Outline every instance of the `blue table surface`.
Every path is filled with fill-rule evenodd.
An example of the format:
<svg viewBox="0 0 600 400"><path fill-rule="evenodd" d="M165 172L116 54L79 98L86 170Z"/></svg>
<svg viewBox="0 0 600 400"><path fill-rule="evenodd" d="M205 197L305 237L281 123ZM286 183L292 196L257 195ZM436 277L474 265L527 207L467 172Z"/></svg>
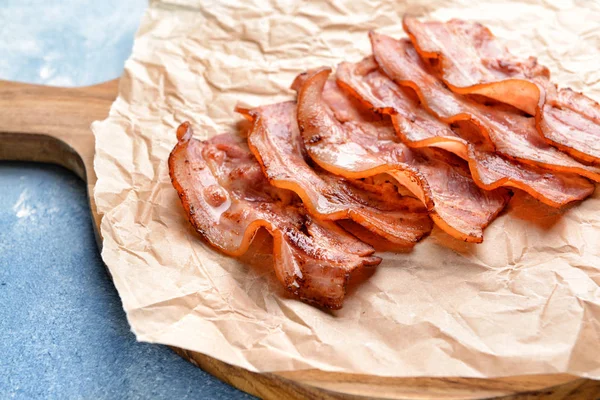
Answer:
<svg viewBox="0 0 600 400"><path fill-rule="evenodd" d="M0 398L32 399L37 398L76 399L182 399L195 398L226 399L251 397L225 384L182 359L165 346L138 343L130 330L117 293L106 271L95 242L84 183L70 172L60 167L45 164L0 162ZM118 77L131 50L134 35L147 3L141 0L119 1L66 0L51 2L47 0L3 0L0 4L0 79L63 86L89 85Z"/></svg>

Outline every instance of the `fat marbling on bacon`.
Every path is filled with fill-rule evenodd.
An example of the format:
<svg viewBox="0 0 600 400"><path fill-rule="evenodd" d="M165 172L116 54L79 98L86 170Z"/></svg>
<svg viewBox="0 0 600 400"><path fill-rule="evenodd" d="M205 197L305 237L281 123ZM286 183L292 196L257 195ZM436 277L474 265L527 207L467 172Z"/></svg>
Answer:
<svg viewBox="0 0 600 400"><path fill-rule="evenodd" d="M169 157L169 171L173 185L178 193L190 223L210 244L231 256L240 256L247 251L258 229L266 228L273 237L274 268L277 277L287 290L307 302L331 309L341 308L347 284L352 274L365 267L378 265L382 259L373 256L373 248L359 241L332 222L314 220L291 192L271 186L264 176L258 163L241 140L232 134L219 135L206 141L196 140L188 123L184 123L177 130L178 142Z"/></svg>
<svg viewBox="0 0 600 400"><path fill-rule="evenodd" d="M407 40L397 40L384 35L370 32L373 53L376 61L385 74L400 85L410 87L417 93L422 105L435 116L446 123L454 123L462 121L468 121L476 125L484 136L493 144L496 152L523 163L554 171L574 173L600 182L600 168L582 164L548 144L536 129L535 119L524 116L500 105L490 106L478 103L447 89L444 83L428 72L411 43Z"/></svg>
<svg viewBox="0 0 600 400"><path fill-rule="evenodd" d="M600 181L600 167L583 164L600 162L600 104L570 89L559 89L550 81L548 69L538 64L535 58L520 60L499 44L488 29L479 24L455 20L447 22L421 22L411 17L404 17L404 27L413 43L374 33L370 33L373 55L356 64L341 63L333 80L327 67L300 74L292 85L298 94L298 100L237 111L253 123L246 142L240 135L223 134L204 141L195 140L188 122L177 128L177 143L169 158L169 173L190 223L207 242L228 255L239 256L246 253L259 229L264 228L273 238L274 273L287 290L305 302L332 309L341 308L350 277L382 262L371 246L359 240L392 243L408 249L429 232L433 221L449 234L464 241L482 242L484 229L510 201L509 187L522 189L547 204L557 207L589 196L595 187L588 179ZM398 194L406 187L417 199Z"/></svg>
<svg viewBox="0 0 600 400"><path fill-rule="evenodd" d="M375 114L340 89L333 80L328 79L330 71L327 67L299 76L293 86L298 92L297 120L309 156L322 168L336 174L355 179L365 178L384 173L389 175L409 190L426 205L435 223L454 237L468 242L482 242L483 230L507 204L509 197L506 190L488 191L480 189L474 182L465 163L453 155L437 149L412 149L397 141L392 124L387 117Z"/></svg>
<svg viewBox="0 0 600 400"><path fill-rule="evenodd" d="M381 72L371 55L358 63L343 62L339 65L336 72L337 82L369 107L381 113L390 115L396 132L407 145L418 148L425 147L437 147L445 149L468 161L472 176L477 184L484 189L492 190L502 186L518 188L525 191L542 202L554 207L559 207L571 202L583 199L593 192L594 186L590 181L576 174L552 172L505 158L497 154L489 140L478 132L470 123L465 122L453 129L427 112L418 102L411 88L402 88Z"/></svg>
<svg viewBox="0 0 600 400"><path fill-rule="evenodd" d="M600 104L582 94L567 88L556 90L550 88L542 111L536 114L536 120L537 128L550 144L578 159L590 163L600 163Z"/></svg>
<svg viewBox="0 0 600 400"><path fill-rule="evenodd" d="M536 116L539 131L549 143L578 159L588 162L600 162L600 105L589 97L568 88L557 90L555 85L550 82L550 74L547 68L537 63L536 57L521 59L511 54L505 46L499 42L489 29L479 23L454 19L446 22L434 21L421 21L411 16L404 16L403 26L420 55L435 70L437 75L456 93L482 95L510 105Z"/></svg>
<svg viewBox="0 0 600 400"><path fill-rule="evenodd" d="M549 78L549 70L537 63L537 59L533 57L523 60L517 58L498 42L489 29L479 23L454 19L445 23L437 21L422 22L410 15L405 15L403 19L403 27L421 56L432 64L444 81L453 91L463 94L479 94L512 105L533 115L543 102L543 89L537 84L536 80L542 81Z"/></svg>
<svg viewBox="0 0 600 400"><path fill-rule="evenodd" d="M371 184L347 179L310 166L307 161L302 140L296 120L296 102L282 102L249 110L238 107L238 111L252 121L253 125L248 134L248 142L250 149L261 165L266 176L273 186L291 190L298 194L307 210L316 218L328 220L349 219L361 225L372 232L401 247L409 248L431 231L432 224L425 208L417 199L400 195L397 190L390 190L389 185Z"/></svg>

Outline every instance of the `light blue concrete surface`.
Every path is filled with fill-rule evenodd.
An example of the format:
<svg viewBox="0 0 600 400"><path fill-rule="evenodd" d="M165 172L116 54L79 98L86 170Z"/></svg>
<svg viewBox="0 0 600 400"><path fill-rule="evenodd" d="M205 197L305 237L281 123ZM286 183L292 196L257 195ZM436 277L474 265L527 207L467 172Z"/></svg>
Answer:
<svg viewBox="0 0 600 400"><path fill-rule="evenodd" d="M214 399L251 398L188 363L164 346L137 343L129 328L116 291L106 272L95 243L84 185L75 175L62 168L45 164L0 162L0 399ZM146 4L142 1L66 1L0 0L0 79L67 86L89 85L118 77L131 48L134 33Z"/></svg>
<svg viewBox="0 0 600 400"><path fill-rule="evenodd" d="M134 34L147 4L146 0L57 0L0 0L0 79L60 86L81 86L102 82L120 76L125 61L130 53Z"/></svg>

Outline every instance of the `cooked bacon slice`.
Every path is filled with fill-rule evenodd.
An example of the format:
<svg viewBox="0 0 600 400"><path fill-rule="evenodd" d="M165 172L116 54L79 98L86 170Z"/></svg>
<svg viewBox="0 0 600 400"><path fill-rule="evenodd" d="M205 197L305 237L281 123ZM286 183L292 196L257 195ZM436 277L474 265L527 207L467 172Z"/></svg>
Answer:
<svg viewBox="0 0 600 400"><path fill-rule="evenodd" d="M345 230L353 235L363 242L369 244L378 252L409 252L413 247L408 247L401 243L395 243L387 240L376 234L372 231L357 223L349 219L337 220L338 225L342 226Z"/></svg>
<svg viewBox="0 0 600 400"><path fill-rule="evenodd" d="M557 91L549 80L550 75L547 68L538 64L534 57L523 60L512 55L493 35L487 28L478 23L459 20L451 20L447 22L432 21L422 22L411 16L405 16L403 20L404 28L421 57L426 60L449 87L456 93L482 95L516 107L536 117L539 131L549 143L576 158L588 162L600 162L600 107L598 103L584 95L567 88Z"/></svg>
<svg viewBox="0 0 600 400"><path fill-rule="evenodd" d="M321 219L333 220L350 219L389 241L405 247L412 247L417 241L430 232L432 223L420 201L411 197L401 196L397 191L386 190L378 185L371 185L358 181L351 181L321 170L317 172L308 165L304 153L304 147L296 120L296 102L285 102L247 110L239 107L236 109L254 123L248 137L249 148L262 166L265 174L273 186L294 191L302 200L305 206L312 215Z"/></svg>
<svg viewBox="0 0 600 400"><path fill-rule="evenodd" d="M396 40L387 36L371 32L370 35L375 59L385 74L401 86L411 87L417 93L422 105L441 120L447 123L454 123L460 121L470 121L479 127L482 133L494 146L498 153L521 162L551 170L574 173L600 182L600 169L582 164L548 144L536 129L534 118L529 118L498 106L490 107L474 102L447 89L442 82L429 73L412 45L406 40Z"/></svg>
<svg viewBox="0 0 600 400"><path fill-rule="evenodd" d="M536 115L536 121L538 129L551 144L574 157L588 163L600 163L600 104L582 94L569 89L562 89L557 91L548 90L547 101L543 108L543 112Z"/></svg>
<svg viewBox="0 0 600 400"><path fill-rule="evenodd" d="M538 64L537 59L533 57L523 60L512 55L494 36L489 29L479 23L454 19L447 22L431 21L422 22L409 14L403 17L403 27L420 55L434 67L447 85L455 92L463 94L479 94L509 104L533 115L537 113L544 101L544 89L537 83L548 79L550 74L547 68Z"/></svg>
<svg viewBox="0 0 600 400"><path fill-rule="evenodd" d="M232 256L239 256L246 252L258 229L262 227L266 228L274 238L273 252L276 275L286 289L304 301L327 308L338 309L342 306L346 285L351 275L365 267L378 265L382 259L370 255L375 251L344 231L333 222L313 220L291 192L271 186L263 175L261 168L245 145L232 135L219 135L207 141L199 141L192 138L193 133L188 123L184 123L177 130L178 141L169 158L169 170L173 185L178 193L189 220L193 226L211 245Z"/></svg>
<svg viewBox="0 0 600 400"><path fill-rule="evenodd" d="M453 155L437 149L413 150L396 141L394 129L388 118L371 112L338 88L334 81L327 80L331 70L324 68L298 77L293 86L298 92L298 110L297 117L304 143L311 158L321 167L333 173L356 179L387 173L408 189L426 205L435 223L454 237L471 242L482 242L483 230L505 206L509 199L507 192L503 190L491 192L484 191L474 183L464 162Z"/></svg>
<svg viewBox="0 0 600 400"><path fill-rule="evenodd" d="M503 186L519 188L541 201L553 207L559 207L573 201L580 200L590 195L594 189L594 185L586 179L577 175L557 172L551 173L534 166L529 166L510 159L506 159L495 153L492 145L470 124L462 123L457 133L446 124L438 120L422 108L417 99L412 98L411 93L397 85L381 72L371 56L358 63L341 63L336 72L337 82L369 107L391 116L396 131L405 143L412 147L439 147L450 151L468 161L472 176L480 187L490 190Z"/></svg>
<svg viewBox="0 0 600 400"><path fill-rule="evenodd" d="M575 91L569 88L563 88L557 91L556 98L552 95L548 100L549 103L564 109L569 109L599 124L600 124L600 104L581 93Z"/></svg>
<svg viewBox="0 0 600 400"><path fill-rule="evenodd" d="M594 122L573 111L545 105L542 113L536 117L539 130L552 145L576 158L585 162L594 163L600 162L600 124Z"/></svg>

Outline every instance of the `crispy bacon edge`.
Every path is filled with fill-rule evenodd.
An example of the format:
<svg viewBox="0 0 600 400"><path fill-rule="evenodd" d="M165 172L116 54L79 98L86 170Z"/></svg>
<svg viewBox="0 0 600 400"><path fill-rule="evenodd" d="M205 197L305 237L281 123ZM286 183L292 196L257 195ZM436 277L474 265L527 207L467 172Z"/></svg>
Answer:
<svg viewBox="0 0 600 400"><path fill-rule="evenodd" d="M231 256L239 256L246 252L259 229L264 227L273 236L274 242L273 248L274 266L276 275L287 291L306 303L327 309L337 310L342 307L347 285L352 277L358 275L367 267L373 267L381 263L381 258L372 255L375 249L347 233L334 223L312 220L306 213L303 225L297 230L274 226L271 222L261 219L251 222L243 233L243 238L239 247L232 251L212 241L204 224L211 222L198 219L198 207L194 206L189 191L202 190L198 187L187 187L177 178L177 168L181 167L179 157L183 157L183 165L187 165L189 160L180 152L185 152L190 143L205 143L193 138L193 133L189 122L184 122L177 129L177 143L171 152L168 160L169 172L172 183L180 199L187 218L194 229L211 245ZM318 245L337 246L341 249L334 249L332 260L327 260L327 249ZM308 259L303 261L295 258L294 252L305 254ZM314 279L313 272L325 274L325 279ZM333 294L323 293L323 284L326 291L330 290ZM318 238L313 240L313 235Z"/></svg>

